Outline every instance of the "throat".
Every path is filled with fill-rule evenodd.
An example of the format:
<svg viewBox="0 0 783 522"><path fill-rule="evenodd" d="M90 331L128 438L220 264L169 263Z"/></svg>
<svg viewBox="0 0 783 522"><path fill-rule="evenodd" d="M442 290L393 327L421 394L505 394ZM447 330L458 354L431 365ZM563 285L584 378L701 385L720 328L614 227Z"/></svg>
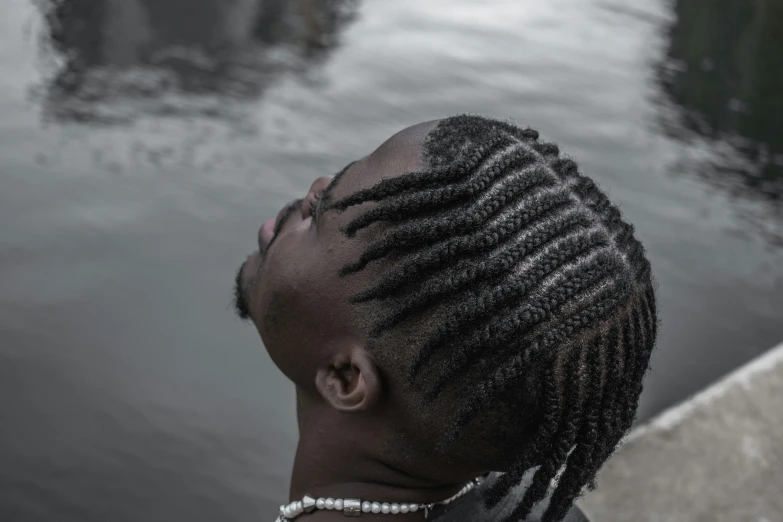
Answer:
<svg viewBox="0 0 783 522"><path fill-rule="evenodd" d="M368 502L371 510L374 502L382 509L385 502L390 511L395 504L400 508L400 512L394 514L393 520L400 522L407 521L431 519L443 510L442 502L458 494L462 498L474 490L476 474L467 472L461 473L448 473L448 478L438 475L438 470L426 469L418 469L415 460L407 465L403 459L385 459L373 446L375 438L371 437L369 441L363 438L368 432L359 426L338 426L323 419L316 423L309 422L300 415L300 435L292 475L288 503L300 501L306 496L313 499L357 499L363 503ZM320 509L294 517L299 522L327 522L333 520L343 520L345 516L342 511L336 512L332 503L332 509ZM410 511L411 505L430 507ZM382 512L376 514L379 521L386 518ZM373 515L372 511L363 511L362 516ZM407 513L402 511L403 504L408 506Z"/></svg>

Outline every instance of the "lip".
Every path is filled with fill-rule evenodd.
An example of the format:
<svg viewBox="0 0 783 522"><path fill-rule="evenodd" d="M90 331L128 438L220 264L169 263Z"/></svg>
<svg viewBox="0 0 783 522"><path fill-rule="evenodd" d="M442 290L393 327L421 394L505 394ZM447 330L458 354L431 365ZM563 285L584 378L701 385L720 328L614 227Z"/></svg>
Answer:
<svg viewBox="0 0 783 522"><path fill-rule="evenodd" d="M274 230L276 222L275 217L265 222L260 228L258 232L258 243L260 252L264 252L268 246L271 241L274 234Z"/></svg>

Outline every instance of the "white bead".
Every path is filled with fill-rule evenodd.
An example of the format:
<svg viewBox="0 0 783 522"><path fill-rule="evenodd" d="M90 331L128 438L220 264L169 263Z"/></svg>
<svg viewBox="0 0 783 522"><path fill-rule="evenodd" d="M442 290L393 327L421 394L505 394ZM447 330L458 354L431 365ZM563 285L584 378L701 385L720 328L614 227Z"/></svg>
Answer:
<svg viewBox="0 0 783 522"><path fill-rule="evenodd" d="M319 509L324 509L325 507L325 499L323 498L318 498L316 501L316 507Z"/></svg>
<svg viewBox="0 0 783 522"><path fill-rule="evenodd" d="M292 513L291 512L290 506L286 506L284 510L284 516L287 518L291 518Z"/></svg>
<svg viewBox="0 0 783 522"><path fill-rule="evenodd" d="M300 499L300 501L297 501L296 504L295 508L297 513L302 513L304 510L303 503Z"/></svg>
<svg viewBox="0 0 783 522"><path fill-rule="evenodd" d="M371 505L371 512L374 513L380 513L382 508L381 509L381 504L377 502L373 502Z"/></svg>
<svg viewBox="0 0 783 522"><path fill-rule="evenodd" d="M334 510L334 499L330 497L326 499L325 504L326 509L332 510L333 508Z"/></svg>
<svg viewBox="0 0 783 522"><path fill-rule="evenodd" d="M411 503L409 507L410 512L417 512L419 508L419 505L415 503Z"/></svg>
<svg viewBox="0 0 783 522"><path fill-rule="evenodd" d="M281 515L285 515L285 505L281 505L279 510L279 514Z"/></svg>
<svg viewBox="0 0 783 522"><path fill-rule="evenodd" d="M343 509L343 500L341 499L335 499L334 504L334 509L340 511L344 510Z"/></svg>
<svg viewBox="0 0 783 522"><path fill-rule="evenodd" d="M392 514L398 514L400 511L400 505L396 503L392 503L390 508Z"/></svg>
<svg viewBox="0 0 783 522"><path fill-rule="evenodd" d="M383 514L387 514L390 513L390 504L388 503L382 503L381 506L381 511Z"/></svg>
<svg viewBox="0 0 783 522"><path fill-rule="evenodd" d="M370 502L368 501L364 501L362 504L362 508L361 508L363 513L370 513L372 508L372 506Z"/></svg>
<svg viewBox="0 0 783 522"><path fill-rule="evenodd" d="M409 505L407 504L401 504L400 507L400 512L403 513L408 513L409 511Z"/></svg>

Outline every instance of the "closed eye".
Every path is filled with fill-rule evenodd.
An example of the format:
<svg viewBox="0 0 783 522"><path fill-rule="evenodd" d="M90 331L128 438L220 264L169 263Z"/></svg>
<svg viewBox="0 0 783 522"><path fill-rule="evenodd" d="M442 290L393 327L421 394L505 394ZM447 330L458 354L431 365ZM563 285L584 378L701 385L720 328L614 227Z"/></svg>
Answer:
<svg viewBox="0 0 783 522"><path fill-rule="evenodd" d="M280 233L290 217L296 212L300 211L303 201L301 198L292 202L284 208L278 216L273 233L273 236L267 246L266 251L268 251L271 246L279 236Z"/></svg>

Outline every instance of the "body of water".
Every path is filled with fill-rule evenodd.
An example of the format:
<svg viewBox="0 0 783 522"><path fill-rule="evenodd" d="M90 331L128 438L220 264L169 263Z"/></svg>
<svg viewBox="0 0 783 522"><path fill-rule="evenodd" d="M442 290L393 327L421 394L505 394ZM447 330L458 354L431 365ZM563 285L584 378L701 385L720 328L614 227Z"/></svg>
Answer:
<svg viewBox="0 0 783 522"><path fill-rule="evenodd" d="M257 228L315 180L368 153L393 133L416 122L468 111L511 119L560 144L619 203L647 248L659 283L662 331L640 410L641 420L680 400L783 339L783 3L776 0L655 1L383 0L4 0L0 26L0 518L3 522L266 521L285 498L296 437L293 389L272 366L253 329L235 320L229 305L236 266L254 247Z"/></svg>

